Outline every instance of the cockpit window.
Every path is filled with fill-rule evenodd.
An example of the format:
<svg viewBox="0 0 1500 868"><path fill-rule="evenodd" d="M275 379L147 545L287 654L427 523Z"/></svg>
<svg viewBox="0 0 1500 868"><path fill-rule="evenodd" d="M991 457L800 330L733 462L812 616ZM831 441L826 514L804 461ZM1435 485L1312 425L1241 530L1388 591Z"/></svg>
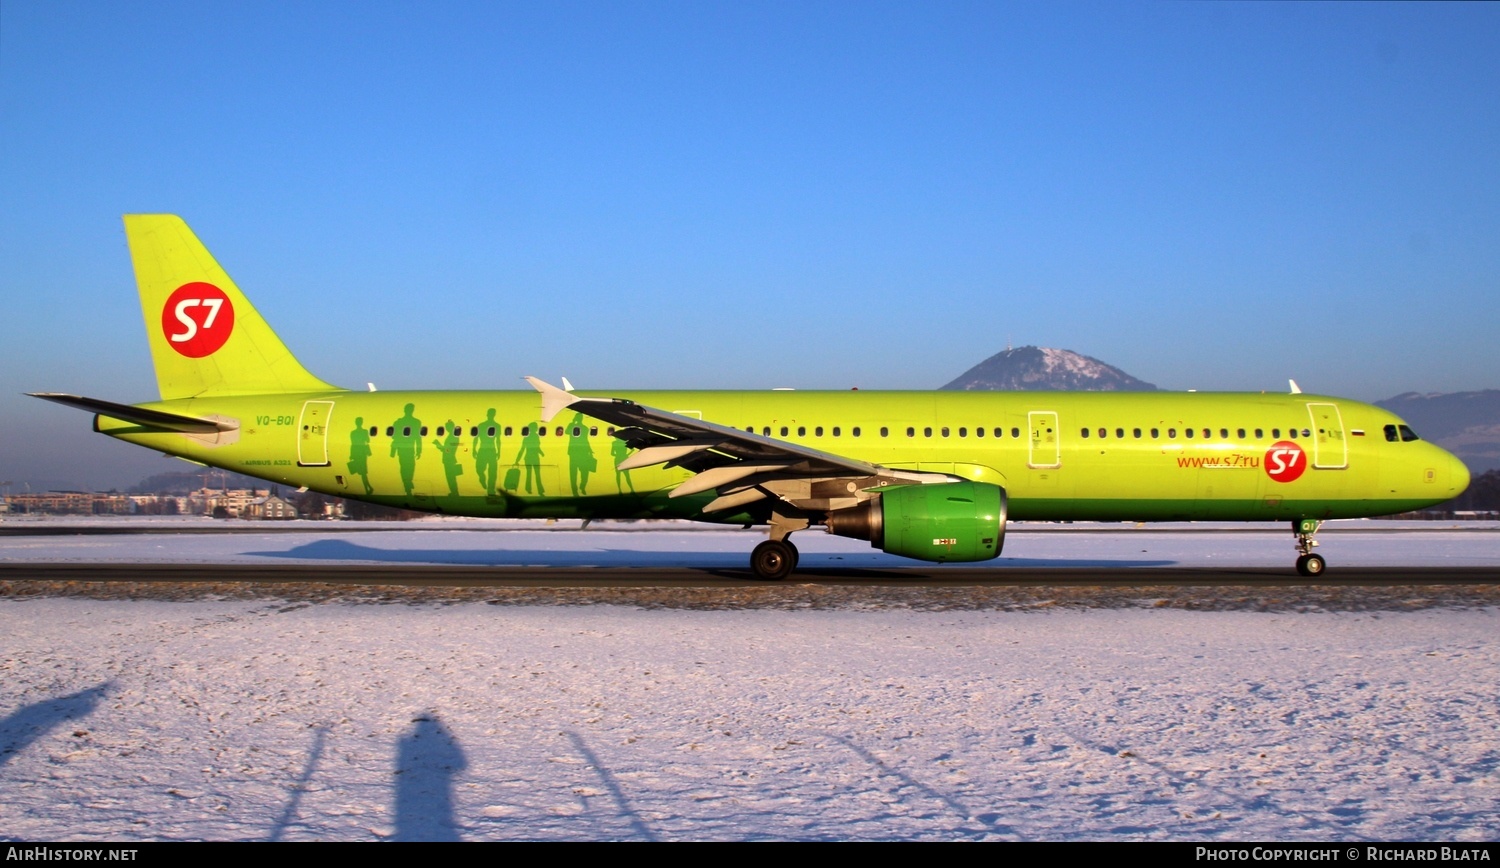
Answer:
<svg viewBox="0 0 1500 868"><path fill-rule="evenodd" d="M1415 441L1420 439L1411 428L1403 424L1397 427L1400 433L1401 441L1406 442Z"/></svg>
<svg viewBox="0 0 1500 868"><path fill-rule="evenodd" d="M1386 441L1391 442L1398 442L1399 436L1396 425L1392 424L1388 424L1384 426L1383 430Z"/></svg>
<svg viewBox="0 0 1500 868"><path fill-rule="evenodd" d="M1404 424L1396 425L1388 424L1383 427L1385 438L1388 442L1408 442L1415 441L1420 439L1410 427Z"/></svg>

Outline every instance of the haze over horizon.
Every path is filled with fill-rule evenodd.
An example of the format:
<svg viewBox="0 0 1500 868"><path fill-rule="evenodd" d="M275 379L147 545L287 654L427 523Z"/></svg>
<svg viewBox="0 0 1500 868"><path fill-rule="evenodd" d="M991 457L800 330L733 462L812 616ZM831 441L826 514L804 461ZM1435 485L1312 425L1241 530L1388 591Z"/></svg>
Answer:
<svg viewBox="0 0 1500 868"><path fill-rule="evenodd" d="M0 480L44 488L120 487L185 464L91 433L87 415L21 396L24 391L66 391L133 403L157 396L119 215L155 211L181 214L304 363L328 381L356 388L522 388L521 375L566 376L581 388L935 388L1012 343L1075 350L1167 389L1284 390L1290 376L1308 391L1372 401L1404 393L1500 388L1500 161L1500 7L1492 4L1062 4L342 3L119 4L22 1L0 5L0 222L0 290L9 305L0 332L9 357L0 380Z"/></svg>

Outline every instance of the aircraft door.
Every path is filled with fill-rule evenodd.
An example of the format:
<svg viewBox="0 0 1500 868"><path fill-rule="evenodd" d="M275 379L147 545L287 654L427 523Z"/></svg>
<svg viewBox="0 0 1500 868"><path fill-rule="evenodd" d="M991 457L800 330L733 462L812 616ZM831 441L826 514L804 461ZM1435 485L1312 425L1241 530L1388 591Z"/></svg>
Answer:
<svg viewBox="0 0 1500 868"><path fill-rule="evenodd" d="M1338 407L1331 403L1308 403L1307 407L1311 418L1313 438L1313 447L1312 466L1316 469L1343 469L1347 467L1347 442Z"/></svg>
<svg viewBox="0 0 1500 868"><path fill-rule="evenodd" d="M1048 469L1060 467L1060 431L1058 425L1057 413L1052 411L1033 411L1028 413L1028 422L1030 434L1028 449L1028 466L1033 469Z"/></svg>
<svg viewBox="0 0 1500 868"><path fill-rule="evenodd" d="M328 429L334 404L332 401L315 401L311 400L304 403L299 422L298 445L298 466L326 466L330 464L327 445L328 437Z"/></svg>

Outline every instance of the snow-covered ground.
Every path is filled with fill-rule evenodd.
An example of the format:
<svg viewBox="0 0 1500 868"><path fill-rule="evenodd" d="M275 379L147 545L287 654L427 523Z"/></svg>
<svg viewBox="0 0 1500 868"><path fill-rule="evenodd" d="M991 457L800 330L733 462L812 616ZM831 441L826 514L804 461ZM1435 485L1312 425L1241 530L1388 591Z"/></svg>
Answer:
<svg viewBox="0 0 1500 868"><path fill-rule="evenodd" d="M298 563L381 563L552 566L646 566L746 569L750 550L766 532L684 522L600 522L580 530L580 522L450 519L402 523L292 522L267 530L268 523L197 519L53 520L35 526L50 530L148 528L160 533L0 536L0 562L287 564ZM1175 566L1234 566L1291 568L1295 555L1292 532L1284 525L1231 523L1113 524L1027 524L1011 525L1000 557L981 566L1133 568ZM1500 522L1453 522L1339 521L1329 523L1317 538L1331 569L1343 566L1480 566L1500 564ZM808 530L794 536L803 568L868 568L914 566L917 562L880 552L867 543ZM12 529L34 526L12 520L2 526Z"/></svg>
<svg viewBox="0 0 1500 868"><path fill-rule="evenodd" d="M1298 612L1210 611L1147 607L942 611L883 608L722 610L437 602L386 604L221 599L186 602L0 597L0 836L16 839L1042 839L1385 840L1494 841L1500 834L1500 612L1493 608ZM548 531L440 531L180 537L168 544L177 559L222 558L226 549L240 558L306 557L309 545L350 545L371 559L474 563L499 551L583 551L602 563L688 554L742 565L747 536L723 532ZM1291 547L1281 535L1095 534L1086 530L1015 535L1006 552L1028 560L1179 561L1265 547L1280 565ZM1422 534L1330 534L1322 550L1334 564L1410 550L1495 564L1494 534ZM137 556L160 538L134 537L0 537L0 560L91 560ZM810 535L802 550L827 559L869 551L847 541Z"/></svg>

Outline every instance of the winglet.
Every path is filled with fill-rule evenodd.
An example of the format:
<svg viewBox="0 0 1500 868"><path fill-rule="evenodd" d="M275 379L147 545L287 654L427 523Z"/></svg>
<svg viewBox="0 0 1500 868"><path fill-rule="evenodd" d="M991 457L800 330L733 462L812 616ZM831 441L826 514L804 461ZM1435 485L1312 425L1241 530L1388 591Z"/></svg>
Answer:
<svg viewBox="0 0 1500 868"><path fill-rule="evenodd" d="M1288 380L1291 394L1301 394L1302 390L1293 378Z"/></svg>
<svg viewBox="0 0 1500 868"><path fill-rule="evenodd" d="M523 378L542 395L541 422L549 422L558 414L577 401L578 397L554 386L536 377L528 376Z"/></svg>

